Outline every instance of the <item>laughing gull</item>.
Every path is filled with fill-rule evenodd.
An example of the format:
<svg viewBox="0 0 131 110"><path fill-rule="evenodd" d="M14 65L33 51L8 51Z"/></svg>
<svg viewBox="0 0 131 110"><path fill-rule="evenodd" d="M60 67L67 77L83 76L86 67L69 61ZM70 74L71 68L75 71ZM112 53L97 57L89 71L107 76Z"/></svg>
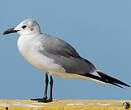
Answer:
<svg viewBox="0 0 131 110"><path fill-rule="evenodd" d="M53 37L47 34L41 34L39 25L35 20L31 19L27 19L23 21L20 24L14 28L9 29L4 32L3 34L16 33L18 33L20 36L17 43L19 51L24 57L27 61L35 67L41 70L46 72L45 77L45 88L44 97L41 99L35 99L42 102L51 102L52 100L52 96L53 80L52 75L57 75L62 78L84 79L90 80L98 82L105 84L107 83L118 86L118 87L122 87L121 85L125 86L130 87L129 85L104 73L100 71L98 71L94 65L89 61L81 57L77 52L71 45L64 41L58 38ZM50 95L49 99L47 98L48 78L48 72L50 76Z"/></svg>

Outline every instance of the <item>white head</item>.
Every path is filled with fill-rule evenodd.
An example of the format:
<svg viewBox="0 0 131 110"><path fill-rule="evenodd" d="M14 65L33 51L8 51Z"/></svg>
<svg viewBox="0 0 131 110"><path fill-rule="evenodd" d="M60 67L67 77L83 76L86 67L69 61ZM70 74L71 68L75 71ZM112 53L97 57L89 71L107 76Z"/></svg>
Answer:
<svg viewBox="0 0 131 110"><path fill-rule="evenodd" d="M9 29L2 34L16 33L18 33L20 35L26 35L35 34L39 34L40 33L40 29L39 25L35 20L31 19L27 19L23 21L22 21L19 25L14 28Z"/></svg>

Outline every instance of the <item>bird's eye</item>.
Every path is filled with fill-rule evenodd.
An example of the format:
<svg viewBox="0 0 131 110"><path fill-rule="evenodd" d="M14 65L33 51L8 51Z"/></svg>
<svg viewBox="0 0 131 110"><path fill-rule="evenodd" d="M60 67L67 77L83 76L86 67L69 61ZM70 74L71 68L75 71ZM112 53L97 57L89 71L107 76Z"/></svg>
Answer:
<svg viewBox="0 0 131 110"><path fill-rule="evenodd" d="M23 25L22 28L24 29L28 26L25 25Z"/></svg>

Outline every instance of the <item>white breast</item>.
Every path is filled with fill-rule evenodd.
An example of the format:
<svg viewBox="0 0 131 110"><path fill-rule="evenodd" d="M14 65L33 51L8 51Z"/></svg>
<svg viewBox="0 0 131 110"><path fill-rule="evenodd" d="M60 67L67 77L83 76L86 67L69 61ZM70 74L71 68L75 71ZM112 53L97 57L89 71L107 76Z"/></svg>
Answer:
<svg viewBox="0 0 131 110"><path fill-rule="evenodd" d="M41 70L43 70L47 72L53 72L55 73L60 72L64 72L65 70L59 65L54 63L54 60L49 58L46 56L42 55L39 51L41 49L43 49L44 50L42 46L40 41L35 37L24 36L20 36L22 37L19 37L17 45L18 45L18 48L20 52L24 57L27 61L35 67Z"/></svg>

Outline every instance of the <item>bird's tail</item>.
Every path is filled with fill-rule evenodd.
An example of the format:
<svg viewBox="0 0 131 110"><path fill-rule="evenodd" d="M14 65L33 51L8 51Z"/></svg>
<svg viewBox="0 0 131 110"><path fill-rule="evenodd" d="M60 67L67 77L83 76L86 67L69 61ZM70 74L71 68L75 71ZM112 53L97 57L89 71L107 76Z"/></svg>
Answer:
<svg viewBox="0 0 131 110"><path fill-rule="evenodd" d="M106 83L107 83L117 86L123 88L121 85L128 86L126 87L131 87L131 86L117 79L107 75L102 72L98 71L97 72L100 76L102 78L97 79Z"/></svg>
<svg viewBox="0 0 131 110"><path fill-rule="evenodd" d="M96 79L93 81L98 81L102 83L103 81L103 83L107 83L117 86L121 88L123 88L121 85L129 87L131 87L131 86L117 79L105 74L106 73L101 72L97 70L98 71L96 71L98 75L95 75L87 73L82 76L84 76L88 77L92 79Z"/></svg>

